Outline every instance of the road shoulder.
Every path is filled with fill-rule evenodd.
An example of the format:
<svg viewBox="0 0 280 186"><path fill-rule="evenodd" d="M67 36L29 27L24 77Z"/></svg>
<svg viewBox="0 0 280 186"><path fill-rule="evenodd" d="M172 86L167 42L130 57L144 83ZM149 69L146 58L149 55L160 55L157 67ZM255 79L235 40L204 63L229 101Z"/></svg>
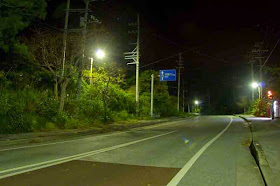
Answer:
<svg viewBox="0 0 280 186"><path fill-rule="evenodd" d="M263 186L264 184L260 173L256 164L255 163L253 158L250 153L247 142L250 138L250 132L248 128L241 119L235 117L234 121L227 131L208 148L202 155L182 180L179 185L191 185L195 186L204 185L236 185L241 186L245 185L252 186ZM201 180L198 183L197 180Z"/></svg>
<svg viewBox="0 0 280 186"><path fill-rule="evenodd" d="M84 129L63 130L48 132L27 133L15 134L0 135L0 149L16 146L29 145L37 145L43 143L47 143L64 140L72 140L81 138L86 137L90 137L99 135L115 133L123 131L127 131L133 129L144 127L159 125L165 124L170 122L179 121L187 119L193 119L193 117L188 118L170 117L172 118L167 118L151 120L140 120L135 122L121 123L116 123L108 125L103 129L94 128Z"/></svg>
<svg viewBox="0 0 280 186"><path fill-rule="evenodd" d="M245 117L244 120L252 125L253 139L250 147L252 154L255 158L256 162L257 163L262 174L263 178L267 185L280 185L280 179L278 175L280 174L280 148L279 144L280 138L280 120L276 120L272 121L268 119L263 118L251 117Z"/></svg>

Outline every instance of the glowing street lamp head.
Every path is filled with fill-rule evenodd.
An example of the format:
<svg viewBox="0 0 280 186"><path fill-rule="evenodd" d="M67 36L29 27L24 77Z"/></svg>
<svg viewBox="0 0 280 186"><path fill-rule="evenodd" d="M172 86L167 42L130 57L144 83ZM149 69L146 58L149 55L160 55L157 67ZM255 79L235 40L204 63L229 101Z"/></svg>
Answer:
<svg viewBox="0 0 280 186"><path fill-rule="evenodd" d="M199 103L199 101L195 100L194 104L195 103L197 106Z"/></svg>
<svg viewBox="0 0 280 186"><path fill-rule="evenodd" d="M96 54L96 57L100 59L104 58L105 56L105 54L103 50L99 49L98 49L95 54Z"/></svg>
<svg viewBox="0 0 280 186"><path fill-rule="evenodd" d="M251 84L252 88L256 88L259 87L259 83L254 82Z"/></svg>

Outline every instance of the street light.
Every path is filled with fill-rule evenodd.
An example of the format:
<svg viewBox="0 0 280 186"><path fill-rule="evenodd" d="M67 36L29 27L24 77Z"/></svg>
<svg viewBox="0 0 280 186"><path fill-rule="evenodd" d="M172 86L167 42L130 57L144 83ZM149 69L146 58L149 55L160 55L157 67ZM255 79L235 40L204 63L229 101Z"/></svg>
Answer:
<svg viewBox="0 0 280 186"><path fill-rule="evenodd" d="M261 94L260 89L261 91L260 87L261 89L261 84L256 82L253 82L251 85L251 86L253 89L258 88L259 98L260 100L261 98Z"/></svg>
<svg viewBox="0 0 280 186"><path fill-rule="evenodd" d="M96 49L95 56L99 59L103 59L105 56L105 52L103 50L99 49L97 51ZM92 84L92 77L93 79L92 75L93 61L94 58L92 57L90 58L91 62L91 65L90 70L91 68L91 73L90 84Z"/></svg>
<svg viewBox="0 0 280 186"><path fill-rule="evenodd" d="M96 50L95 54L98 59L101 59L105 57L105 52L103 50L99 49L97 50Z"/></svg>
<svg viewBox="0 0 280 186"><path fill-rule="evenodd" d="M197 110L197 105L199 105L199 101L197 100L194 101L195 107L195 113Z"/></svg>
<svg viewBox="0 0 280 186"><path fill-rule="evenodd" d="M251 84L252 88L255 88L259 87L259 83L255 82L254 82Z"/></svg>

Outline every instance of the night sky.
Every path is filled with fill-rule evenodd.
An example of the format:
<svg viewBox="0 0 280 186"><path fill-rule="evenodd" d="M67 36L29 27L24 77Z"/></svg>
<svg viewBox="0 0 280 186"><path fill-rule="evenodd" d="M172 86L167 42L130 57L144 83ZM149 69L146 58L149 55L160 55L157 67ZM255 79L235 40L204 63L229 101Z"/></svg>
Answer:
<svg viewBox="0 0 280 186"><path fill-rule="evenodd" d="M127 32L129 27L127 26L128 22L135 20L137 14L139 11L141 24L141 58L140 62L143 70L152 69L157 70L161 69L176 68L178 57L175 55L182 51L184 63L183 80L189 102L195 99L200 99L205 105L209 104L209 97L212 106L219 105L220 109L228 110L228 112L233 112L230 107L242 96L250 97L250 90L248 84L250 83L248 54L251 50L255 42L263 41L266 48L272 49L279 36L279 3L276 1L219 1L196 0L176 1L147 1L143 0L123 1L118 1L108 0L106 1L99 1L91 3L91 10L117 38L111 49L114 53L114 56L119 63L126 63L122 58L122 53L129 49ZM269 64L276 64L280 59L278 46L274 52L270 59ZM64 1L50 1L49 11L52 12L52 10ZM83 2L78 0L72 0L72 4L76 7L83 6ZM176 94L175 83L169 83L170 91L174 95ZM169 57L174 56L156 63L153 63L158 60ZM259 73L256 68L255 73ZM49 19L50 23L54 20ZM155 64L145 66L151 63Z"/></svg>

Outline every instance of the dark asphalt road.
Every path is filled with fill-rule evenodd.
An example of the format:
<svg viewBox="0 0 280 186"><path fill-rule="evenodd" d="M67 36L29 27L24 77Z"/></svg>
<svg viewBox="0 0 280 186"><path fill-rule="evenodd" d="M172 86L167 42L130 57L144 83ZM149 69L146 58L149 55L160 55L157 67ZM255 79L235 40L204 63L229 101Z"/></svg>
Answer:
<svg viewBox="0 0 280 186"><path fill-rule="evenodd" d="M82 138L77 140L61 141L47 145L45 144L40 144L33 147L7 147L0 149L0 185L121 185L141 185L145 186L164 185L233 185L251 185L253 186L264 185L257 167L246 145L246 139L250 138L249 130L245 125L242 120L236 117L226 116L201 116L193 119L189 119L181 121L176 121L122 132Z"/></svg>

